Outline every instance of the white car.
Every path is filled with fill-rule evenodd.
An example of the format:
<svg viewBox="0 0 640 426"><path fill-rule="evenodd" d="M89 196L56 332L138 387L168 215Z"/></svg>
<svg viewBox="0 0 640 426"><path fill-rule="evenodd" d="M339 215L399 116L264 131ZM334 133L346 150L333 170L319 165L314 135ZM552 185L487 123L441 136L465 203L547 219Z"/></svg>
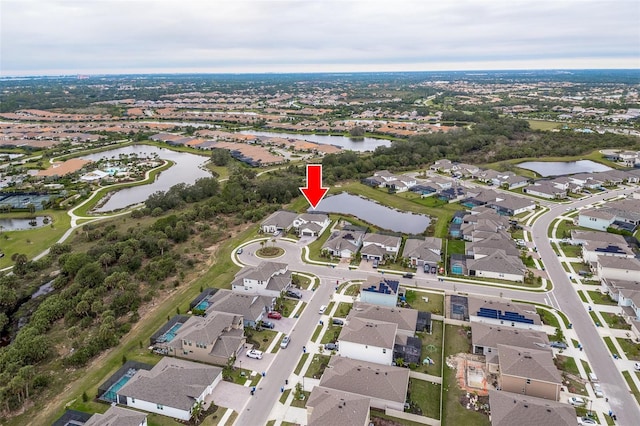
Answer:
<svg viewBox="0 0 640 426"><path fill-rule="evenodd" d="M250 349L246 354L247 357L255 359L262 359L263 355L263 352L255 349Z"/></svg>
<svg viewBox="0 0 640 426"><path fill-rule="evenodd" d="M280 344L280 347L283 349L287 347L290 342L291 339L290 338L287 334L283 339Z"/></svg>
<svg viewBox="0 0 640 426"><path fill-rule="evenodd" d="M593 390L596 397L600 398L604 397L604 394L599 384L595 383L594 385L593 383Z"/></svg>
<svg viewBox="0 0 640 426"><path fill-rule="evenodd" d="M635 362L634 365L634 370L636 371L640 371L640 362Z"/></svg>
<svg viewBox="0 0 640 426"><path fill-rule="evenodd" d="M581 406L585 405L585 401L583 398L579 397L570 397L568 403L574 406Z"/></svg>
<svg viewBox="0 0 640 426"><path fill-rule="evenodd" d="M581 417L583 418L578 417L577 419L578 421L578 425L597 425L598 423L594 420L590 418L586 417Z"/></svg>
<svg viewBox="0 0 640 426"><path fill-rule="evenodd" d="M327 307L326 305L322 305L319 309L319 314L323 314L325 311Z"/></svg>

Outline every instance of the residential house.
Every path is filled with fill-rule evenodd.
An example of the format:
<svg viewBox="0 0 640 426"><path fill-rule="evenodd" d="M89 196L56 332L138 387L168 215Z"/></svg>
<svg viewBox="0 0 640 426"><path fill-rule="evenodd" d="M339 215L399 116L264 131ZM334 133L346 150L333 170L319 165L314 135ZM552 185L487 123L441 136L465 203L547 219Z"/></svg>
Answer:
<svg viewBox="0 0 640 426"><path fill-rule="evenodd" d="M369 259L383 260L383 258L390 258L395 260L399 251L402 239L401 237L388 235L367 233L364 237L361 252L362 258Z"/></svg>
<svg viewBox="0 0 640 426"><path fill-rule="evenodd" d="M427 180L427 184L430 186L435 188L440 191L444 190L449 189L452 187L453 183L450 179L445 179L441 177L437 176L433 176Z"/></svg>
<svg viewBox="0 0 640 426"><path fill-rule="evenodd" d="M193 405L199 402L204 402L205 398L211 394L216 386L222 379L222 368L168 357L164 357L150 370L139 370L118 392L122 404L122 398L126 399L126 405L133 408L174 418L187 422L191 417Z"/></svg>
<svg viewBox="0 0 640 426"><path fill-rule="evenodd" d="M267 261L262 261L257 267L245 267L237 273L231 284L233 292L263 295L264 296L278 297L281 293L289 288L291 284L291 274L286 263L282 263Z"/></svg>
<svg viewBox="0 0 640 426"><path fill-rule="evenodd" d="M310 237L318 236L323 233L326 228L330 225L331 221L328 215L319 213L305 213L297 216L293 221L293 227L297 230L298 236L302 237L305 236L312 236Z"/></svg>
<svg viewBox="0 0 640 426"><path fill-rule="evenodd" d="M276 232L281 231L287 232L293 225L294 220L298 217L298 213L282 210L280 210L273 213L264 220L261 224L260 229L265 233L272 234Z"/></svg>
<svg viewBox="0 0 640 426"><path fill-rule="evenodd" d="M365 233L361 231L353 230L354 231L338 230L332 233L322 247L322 251L327 251L330 255L343 258L350 258L360 249Z"/></svg>
<svg viewBox="0 0 640 426"><path fill-rule="evenodd" d="M509 302L505 302L498 299L492 299L468 298L469 321L473 322L477 322L495 325L501 325L527 329L542 330L542 322L533 305Z"/></svg>
<svg viewBox="0 0 640 426"><path fill-rule="evenodd" d="M341 356L333 356L320 381L320 386L370 398L372 408L384 410L388 408L403 411L408 386L410 369L355 360Z"/></svg>
<svg viewBox="0 0 640 426"><path fill-rule="evenodd" d="M640 275L640 260L634 258L603 256L599 256L596 263L596 273L600 279L609 279L631 281L637 280Z"/></svg>
<svg viewBox="0 0 640 426"><path fill-rule="evenodd" d="M267 313L272 310L275 303L275 297L240 293L227 290L220 290L209 299L209 306L207 309L207 313L211 311L217 311L231 313L239 315L243 317L243 322L245 327L256 327L257 323L265 318Z"/></svg>
<svg viewBox="0 0 640 426"><path fill-rule="evenodd" d="M347 317L347 321L357 318L365 320L370 320L394 323L397 325L397 333L410 336L414 336L416 331L425 331L430 332L431 328L431 317L429 312L420 312L414 309L382 306L363 302L354 302L353 307Z"/></svg>
<svg viewBox="0 0 640 426"><path fill-rule="evenodd" d="M386 278L382 278L375 276L369 276L367 280L360 285L360 299L362 302L385 306L394 307L397 305L398 293L400 289L399 285L399 281Z"/></svg>
<svg viewBox="0 0 640 426"><path fill-rule="evenodd" d="M369 426L370 422L370 398L368 397L338 390L315 385L306 404L307 412L307 426Z"/></svg>
<svg viewBox="0 0 640 426"><path fill-rule="evenodd" d="M84 425L85 426L147 426L147 415L144 413L116 406L111 406L104 414L96 413L92 415ZM68 424L72 425L75 423L70 423Z"/></svg>
<svg viewBox="0 0 640 426"><path fill-rule="evenodd" d="M196 316L190 316L183 324L176 328L172 327L172 337L156 340L153 344L155 350L167 355L197 361L224 366L238 355L244 347L246 340L243 327L244 323L241 315L213 311L209 311L206 317Z"/></svg>
<svg viewBox="0 0 640 426"><path fill-rule="evenodd" d="M516 175L508 175L504 177L502 176L499 177L499 186L507 189L511 190L523 187L529 184L528 178L522 176Z"/></svg>
<svg viewBox="0 0 640 426"><path fill-rule="evenodd" d="M558 401L562 384L562 376L554 364L552 352L548 350L524 348L498 344L499 379L502 390L515 393Z"/></svg>
<svg viewBox="0 0 640 426"><path fill-rule="evenodd" d="M525 277L526 268L521 259L516 256L509 256L503 250L498 250L491 254L477 259L471 259L467 260L466 267L470 276L481 277L495 279L500 279L519 282L523 282Z"/></svg>
<svg viewBox="0 0 640 426"><path fill-rule="evenodd" d="M542 425L555 426L575 426L577 422L576 409L571 405L531 396L527 396L516 393L493 390L489 390L490 419L492 426L538 426Z"/></svg>
<svg viewBox="0 0 640 426"><path fill-rule="evenodd" d="M453 165L451 161L447 159L440 159L435 162L430 168L431 170L438 171L444 173L450 173L453 169Z"/></svg>
<svg viewBox="0 0 640 426"><path fill-rule="evenodd" d="M640 291L636 290L626 289L622 289L619 293L618 305L622 307L622 313L624 317L631 321L640 321Z"/></svg>
<svg viewBox="0 0 640 426"><path fill-rule="evenodd" d="M548 348L550 351L548 336L544 331L536 330L526 330L518 328L511 328L484 323L472 322L471 326L473 353L483 355L489 358L497 356L499 344L521 347L527 349L543 349Z"/></svg>
<svg viewBox="0 0 640 426"><path fill-rule="evenodd" d="M585 262L596 262L599 256L610 256L619 257L634 258L635 254L627 244L624 238L620 235L612 234L618 237L616 242L587 241L582 244L582 257Z"/></svg>
<svg viewBox="0 0 640 426"><path fill-rule="evenodd" d="M523 193L531 195L548 199L563 199L567 197L567 189L555 185L550 181L540 181L528 186L523 189Z"/></svg>
<svg viewBox="0 0 640 426"><path fill-rule="evenodd" d="M640 280L620 280L603 278L601 281L602 286L601 289L602 292L608 294L613 301L619 301L619 292L622 290L627 290L640 291Z"/></svg>
<svg viewBox="0 0 640 426"><path fill-rule="evenodd" d="M479 167L472 165L461 163L457 163L452 166L451 170L451 174L458 177L462 177L466 178L469 177L471 178L476 177L481 170Z"/></svg>
<svg viewBox="0 0 640 426"><path fill-rule="evenodd" d="M348 358L387 365L391 365L393 361L393 352L395 339L398 325L394 323L364 319L356 317L351 319L343 326L338 339L340 351L340 355Z"/></svg>
<svg viewBox="0 0 640 426"><path fill-rule="evenodd" d="M590 209L581 210L578 217L578 225L584 227L597 230L605 231L610 227L628 231L634 233L640 223L640 200L632 198L610 202L603 206Z"/></svg>
<svg viewBox="0 0 640 426"><path fill-rule="evenodd" d="M61 416L53 422L51 426L81 426L85 424L92 416L91 414L75 410L66 409L62 416Z"/></svg>
<svg viewBox="0 0 640 426"><path fill-rule="evenodd" d="M412 267L422 267L425 272L436 272L438 266L441 261L441 257L442 239L434 237L426 237L423 239L413 239L411 238L406 240L403 252L403 257L408 258Z"/></svg>
<svg viewBox="0 0 640 426"><path fill-rule="evenodd" d="M496 210L499 214L509 216L514 216L529 211L535 210L536 206L535 201L525 198L504 194L502 194L494 200L488 203L490 207Z"/></svg>

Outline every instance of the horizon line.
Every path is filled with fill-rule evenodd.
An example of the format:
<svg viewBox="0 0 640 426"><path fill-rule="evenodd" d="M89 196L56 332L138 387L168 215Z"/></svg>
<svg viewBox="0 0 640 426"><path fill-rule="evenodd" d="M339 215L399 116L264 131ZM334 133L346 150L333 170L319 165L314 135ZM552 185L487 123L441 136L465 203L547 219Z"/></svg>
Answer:
<svg viewBox="0 0 640 426"><path fill-rule="evenodd" d="M49 77L53 78L87 76L85 77L108 76L174 75L271 75L320 74L392 74L409 73L413 74L426 73L443 73L466 72L482 73L485 72L524 72L559 71L640 71L640 67L634 68L609 68L605 67L597 68L568 68L503 68L469 69L427 70L402 70L384 71L380 70L362 71L261 71L216 72L196 71L189 72L185 71L167 72L115 72L93 73L83 72L51 74L26 74L0 75L0 80L4 80L20 78L28 78Z"/></svg>

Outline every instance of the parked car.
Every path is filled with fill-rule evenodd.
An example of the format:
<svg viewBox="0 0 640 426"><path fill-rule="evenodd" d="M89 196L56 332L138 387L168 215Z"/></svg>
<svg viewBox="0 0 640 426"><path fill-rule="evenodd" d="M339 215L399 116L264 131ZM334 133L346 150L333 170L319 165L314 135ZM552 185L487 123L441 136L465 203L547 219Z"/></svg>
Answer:
<svg viewBox="0 0 640 426"><path fill-rule="evenodd" d="M324 345L324 349L330 351L337 351L338 349L338 345L334 343L328 343Z"/></svg>
<svg viewBox="0 0 640 426"><path fill-rule="evenodd" d="M262 328L273 329L275 325L274 324L273 322L267 321L263 321L262 320L261 325Z"/></svg>
<svg viewBox="0 0 640 426"><path fill-rule="evenodd" d="M344 325L344 321L340 319L335 318L333 319L332 320L332 324L335 325L340 325L340 326Z"/></svg>
<svg viewBox="0 0 640 426"><path fill-rule="evenodd" d="M583 418L578 418L578 424L581 425L596 425L598 424L595 420L588 417L581 417Z"/></svg>
<svg viewBox="0 0 640 426"><path fill-rule="evenodd" d="M263 352L255 349L250 349L246 354L247 357L255 359L262 359L263 355Z"/></svg>
<svg viewBox="0 0 640 426"><path fill-rule="evenodd" d="M413 278L413 273L405 273L404 275L403 273L403 278L409 278L409 279Z"/></svg>
<svg viewBox="0 0 640 426"><path fill-rule="evenodd" d="M568 403L574 406L582 406L586 403L584 399L580 397L570 397Z"/></svg>
<svg viewBox="0 0 640 426"><path fill-rule="evenodd" d="M636 371L640 371L640 362L635 362L634 365L634 370Z"/></svg>
<svg viewBox="0 0 640 426"><path fill-rule="evenodd" d="M286 292L286 296L298 299L300 299L302 298L302 294L299 292L295 290L287 290Z"/></svg>
<svg viewBox="0 0 640 426"><path fill-rule="evenodd" d="M593 388L595 396L600 398L604 397L604 394L599 384L595 383L594 385L593 383Z"/></svg>
<svg viewBox="0 0 640 426"><path fill-rule="evenodd" d="M282 232L278 230L274 232L273 235L273 236L277 236L281 234L279 233Z"/></svg>
<svg viewBox="0 0 640 426"><path fill-rule="evenodd" d="M374 259L372 267L375 268L377 268L379 264L379 261L376 259Z"/></svg>
<svg viewBox="0 0 640 426"><path fill-rule="evenodd" d="M239 256L241 254L243 253L243 249L242 248L238 248L236 252Z"/></svg>
<svg viewBox="0 0 640 426"><path fill-rule="evenodd" d="M322 305L319 309L319 314L323 314L325 311L327 307L326 305Z"/></svg>
<svg viewBox="0 0 640 426"><path fill-rule="evenodd" d="M290 342L291 339L290 338L287 334L283 339L280 344L280 347L283 349L287 347Z"/></svg>
<svg viewBox="0 0 640 426"><path fill-rule="evenodd" d="M276 311L272 311L268 313L267 317L271 319L273 319L280 320L282 317L281 313L280 313Z"/></svg>
<svg viewBox="0 0 640 426"><path fill-rule="evenodd" d="M567 349L568 347L569 346L565 343L560 341L553 341L551 342L550 343L550 347L560 349Z"/></svg>

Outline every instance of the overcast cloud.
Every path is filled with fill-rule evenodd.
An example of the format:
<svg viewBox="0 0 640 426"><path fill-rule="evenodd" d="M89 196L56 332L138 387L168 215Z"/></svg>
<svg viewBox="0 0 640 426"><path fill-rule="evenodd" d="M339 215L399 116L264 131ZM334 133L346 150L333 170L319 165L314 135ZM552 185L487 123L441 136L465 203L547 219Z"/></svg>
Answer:
<svg viewBox="0 0 640 426"><path fill-rule="evenodd" d="M153 72L287 72L553 68L640 68L640 0L597 1L579 0L500 0L466 1L460 0L420 1L220 0L0 0L0 70L2 75Z"/></svg>

